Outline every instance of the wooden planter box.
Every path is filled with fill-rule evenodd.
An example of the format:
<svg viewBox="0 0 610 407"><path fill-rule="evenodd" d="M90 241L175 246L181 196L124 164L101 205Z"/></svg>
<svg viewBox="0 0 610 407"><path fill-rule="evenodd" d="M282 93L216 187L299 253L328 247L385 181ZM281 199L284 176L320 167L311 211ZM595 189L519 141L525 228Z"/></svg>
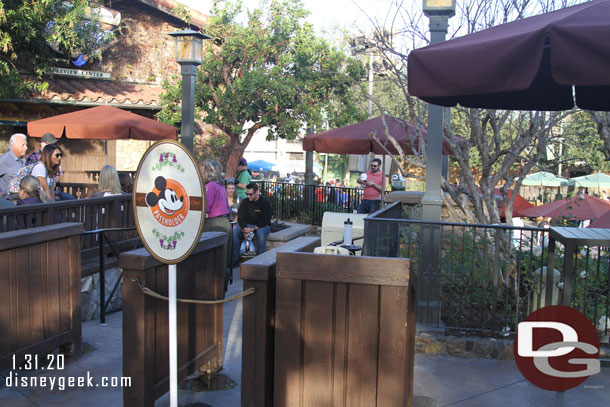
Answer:
<svg viewBox="0 0 610 407"><path fill-rule="evenodd" d="M0 285L2 292L0 299L0 325L2 332L0 336L0 367L5 368L12 366L12 355L15 354L17 364L22 363L24 354L41 354L52 351L60 346L70 344L69 354L80 354L82 338L80 293L81 283L81 234L84 226L79 223L65 223L16 231L0 233Z"/></svg>
<svg viewBox="0 0 610 407"><path fill-rule="evenodd" d="M344 405L379 407L397 407L412 406L415 338L415 293L409 274L409 260L371 257L326 255L303 253L279 253L277 259L275 332L274 407L304 406L317 407Z"/></svg>
<svg viewBox="0 0 610 407"><path fill-rule="evenodd" d="M415 285L409 271L409 260L374 257L324 255L308 253L320 243L318 238L299 238L242 264L241 275L245 288L256 287L256 293L243 299L242 407L294 406L317 407L344 405L390 407L412 406L416 304Z"/></svg>
<svg viewBox="0 0 610 407"><path fill-rule="evenodd" d="M132 383L131 387L123 389L124 406L154 407L155 401L169 390L169 361L168 302L144 294L134 280L162 295L167 296L168 273L166 264L159 263L143 248L121 254L119 264L124 269L123 298L123 376L131 377ZM178 375L181 380L203 366L214 372L222 369L223 325L223 305L201 305L178 303L177 311L178 327ZM224 298L223 245L226 241L226 233L207 232L202 234L198 245L188 259L177 265L177 297L187 299L215 300Z"/></svg>

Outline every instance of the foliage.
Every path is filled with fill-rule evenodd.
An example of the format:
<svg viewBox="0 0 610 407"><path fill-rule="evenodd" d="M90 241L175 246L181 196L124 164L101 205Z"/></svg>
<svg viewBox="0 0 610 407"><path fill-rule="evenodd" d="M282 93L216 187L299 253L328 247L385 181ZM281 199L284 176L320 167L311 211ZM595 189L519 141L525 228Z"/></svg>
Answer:
<svg viewBox="0 0 610 407"><path fill-rule="evenodd" d="M338 178L342 180L345 179L348 166L348 162L349 156L342 154L329 154L323 157L328 157L328 180Z"/></svg>
<svg viewBox="0 0 610 407"><path fill-rule="evenodd" d="M419 274L419 289L424 289L421 282L440 280L441 318L446 326L480 329L498 332L508 326L511 331L516 330L516 324L544 303L546 291L542 289L545 285L548 250L536 245L548 241L548 236L540 239L534 233L532 241L529 233L524 231L521 237L514 232L511 238L507 230L475 227L447 227L442 228L440 275ZM572 290L571 306L579 310L593 322L597 322L610 306L610 260L606 251L596 247L582 247L575 257ZM400 227L400 257L410 258L412 270L418 270L421 259L421 246L423 229L421 224L404 222ZM563 270L565 255L564 246L557 242L554 269ZM505 245L509 256L490 257L490 249L498 253L496 245ZM380 250L391 246L391 242L380 236L379 241ZM556 289L553 301L557 304L561 299L561 289ZM499 279L506 279L509 283L501 284Z"/></svg>
<svg viewBox="0 0 610 407"><path fill-rule="evenodd" d="M563 139L563 150L561 160L573 165L586 165L591 172L610 171L610 162L606 161L606 157L610 155L604 149L603 142L598 133L598 127L588 112L581 112L576 113L570 117L562 131ZM560 150L558 146L554 150L556 151Z"/></svg>
<svg viewBox="0 0 610 407"><path fill-rule="evenodd" d="M609 253L604 249L597 247L582 248L576 256L574 269L575 273L575 281L571 303L572 307L577 308L596 325L601 315L608 315L607 311L610 309L610 264Z"/></svg>
<svg viewBox="0 0 610 407"><path fill-rule="evenodd" d="M185 5L181 3L178 3L172 10L173 13L186 23L189 24L192 18L192 14L189 8Z"/></svg>
<svg viewBox="0 0 610 407"><path fill-rule="evenodd" d="M14 97L27 95L31 91L45 89L48 85L44 82L25 80L20 74L34 75L39 79L49 64L55 57L55 53L48 44L52 44L61 52L70 56L85 54L91 57L100 57L100 45L108 43L113 35L101 32L95 20L84 21L83 17L89 5L89 0L74 0L69 4L59 0L24 1L4 0L0 3L0 97Z"/></svg>
<svg viewBox="0 0 610 407"><path fill-rule="evenodd" d="M164 78L162 82L162 87L164 90L160 95L160 103L163 107L157 115L157 119L161 122L175 126L180 124L181 118L181 105L182 89L181 89L178 75L173 75L169 78Z"/></svg>
<svg viewBox="0 0 610 407"><path fill-rule="evenodd" d="M499 276L498 269L506 270L511 262L507 260L488 261L488 248L496 242L497 234L505 231L496 231L478 228L451 228L442 233L442 254L440 274L419 273L419 289L426 290L424 281L429 281L432 285L437 278L440 283L440 297L442 306L441 319L446 326L499 332L507 326L514 329L511 319L515 305L515 293L507 285L497 284ZM421 246L423 229L421 225L405 223L401 227L401 232L400 257L410 258L412 270L418 270L421 259Z"/></svg>
<svg viewBox="0 0 610 407"><path fill-rule="evenodd" d="M201 115L201 120L218 128L230 138L230 142L216 150L223 155L226 172L230 174L256 130L265 127L269 129L268 138L296 138L305 123L319 127L325 120L332 126L342 126L360 118L349 97L350 85L361 78L365 72L360 63L326 41L315 36L312 26L303 20L308 14L301 1L273 0L262 5L266 8L249 11L246 24L239 24L238 19L242 4L215 0L207 32L214 39L206 43L203 65L198 70L196 89L196 114ZM158 117L167 123L175 124L178 117L179 83L171 85L166 83L162 112Z"/></svg>
<svg viewBox="0 0 610 407"><path fill-rule="evenodd" d="M588 112L592 119L596 124L598 133L604 144L605 151L607 156L610 156L610 112L602 112L588 111Z"/></svg>
<svg viewBox="0 0 610 407"><path fill-rule="evenodd" d="M520 184L515 178L521 179L531 170L542 165L547 146L557 135L552 130L562 118L562 113L468 109L459 107L451 109L451 125L444 128L444 137L453 150L453 163L458 169L458 181L456 185L442 179L443 199L453 218L473 223L499 223L501 219L496 200L496 188L500 188L500 193L506 205L506 218L510 221L515 194L508 198L508 190L512 188L518 191ZM426 45L427 29L424 25L427 21L418 7L396 0L392 0L387 19L378 25L371 19L375 26L367 40L367 48L382 57L387 70L387 81L392 82L394 99L400 99L405 109L396 108L397 104L375 95L374 100L379 112L385 112L418 125L416 131L427 126L427 105L408 94L408 79L406 75L407 56L412 49ZM528 0L502 0L491 2L487 0L464 0L458 5L452 26L461 35L577 3L579 0L557 0L546 2L532 2ZM419 131L420 150L416 156L401 156L397 158L403 169L406 165L425 166L426 154L423 132ZM450 32L449 37L454 36L457 32Z"/></svg>

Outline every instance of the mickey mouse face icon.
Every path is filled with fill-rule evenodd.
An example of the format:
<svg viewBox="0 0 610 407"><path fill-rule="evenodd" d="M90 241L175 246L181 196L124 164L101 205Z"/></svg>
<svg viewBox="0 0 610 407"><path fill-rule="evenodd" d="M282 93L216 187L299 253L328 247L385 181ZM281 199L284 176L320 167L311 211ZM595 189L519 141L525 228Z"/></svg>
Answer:
<svg viewBox="0 0 610 407"><path fill-rule="evenodd" d="M172 227L176 226L182 222L186 216L189 207L188 196L183 186L175 180L166 179L162 176L158 176L154 181L155 186L152 191L147 193L145 199L146 204L151 208L153 215L161 225Z"/></svg>

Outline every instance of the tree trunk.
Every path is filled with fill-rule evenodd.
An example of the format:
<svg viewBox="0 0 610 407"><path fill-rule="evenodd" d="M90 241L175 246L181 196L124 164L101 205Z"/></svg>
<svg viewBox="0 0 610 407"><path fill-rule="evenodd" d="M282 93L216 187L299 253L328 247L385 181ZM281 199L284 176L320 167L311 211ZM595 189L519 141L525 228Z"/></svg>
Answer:
<svg viewBox="0 0 610 407"><path fill-rule="evenodd" d="M233 147L231 154L224 165L226 177L229 178L235 178L236 174L236 170L237 164L242 157L245 147L236 142L232 143Z"/></svg>

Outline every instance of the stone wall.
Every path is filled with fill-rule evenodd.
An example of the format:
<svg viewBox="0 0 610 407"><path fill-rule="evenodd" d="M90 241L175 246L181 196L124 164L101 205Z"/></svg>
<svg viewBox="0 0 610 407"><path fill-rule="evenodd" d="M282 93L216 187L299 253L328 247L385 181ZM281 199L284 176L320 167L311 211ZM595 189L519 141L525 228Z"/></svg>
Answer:
<svg viewBox="0 0 610 407"><path fill-rule="evenodd" d="M142 3L116 2L111 8L121 12L121 23L119 29L115 30L117 40L115 45L104 51L102 60L94 61L89 64L89 69L97 71L110 72L114 81L125 82L155 84L159 85L165 78L170 79L173 74L180 75L180 66L175 62L174 53L174 39L166 35L171 32L183 29L185 24L177 19Z"/></svg>
<svg viewBox="0 0 610 407"><path fill-rule="evenodd" d="M129 139L131 140L116 140L116 169L119 171L136 171L139 162L146 150L152 143L151 141L135 140Z"/></svg>
<svg viewBox="0 0 610 407"><path fill-rule="evenodd" d="M96 274L85 277L81 279L81 301L82 319L83 321L95 319L100 319L100 313L99 290L100 276L98 272ZM122 270L117 267L106 270L105 275L106 284L105 286L106 302L117 281L122 278ZM122 280L118 286L113 297L106 310L106 313L121 310L123 305L122 296Z"/></svg>
<svg viewBox="0 0 610 407"><path fill-rule="evenodd" d="M465 337L447 336L441 333L429 332L420 332L418 331L416 335L416 353L432 355L453 356L467 358L485 358L505 360L514 360L513 345L514 341L514 337L500 338L478 337L471 336ZM600 359L610 359L610 344L602 344L600 351Z"/></svg>
<svg viewBox="0 0 610 407"><path fill-rule="evenodd" d="M416 353L435 355L454 356L468 358L489 358L505 360L513 360L513 338L509 338L467 337L446 336L443 334L421 332L416 335Z"/></svg>

